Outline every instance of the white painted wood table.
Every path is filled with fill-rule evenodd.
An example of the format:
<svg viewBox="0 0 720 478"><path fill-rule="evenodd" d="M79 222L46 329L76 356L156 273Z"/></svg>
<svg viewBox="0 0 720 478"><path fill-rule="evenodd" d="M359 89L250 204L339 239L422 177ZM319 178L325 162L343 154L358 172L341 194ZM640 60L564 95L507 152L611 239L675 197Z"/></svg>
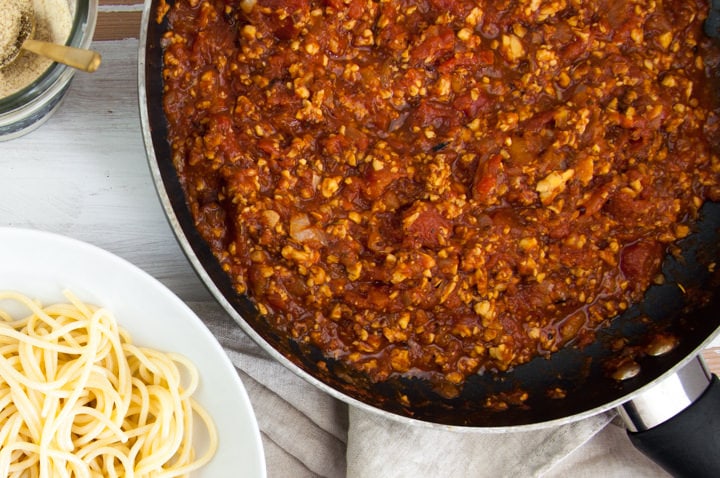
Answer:
<svg viewBox="0 0 720 478"><path fill-rule="evenodd" d="M141 6L134 0L102 0L95 45L105 59L99 71L93 74L77 74L66 99L58 112L37 130L21 138L0 144L0 225L31 228L59 233L94 244L130 261L160 280L181 298L199 308L217 306L186 260L167 222L156 194L147 163L139 119L137 92L137 39ZM315 431L304 436L285 436L271 427L273 409L272 400L282 393L262 395L253 373L253 361L247 360L247 372L241 373L256 408L266 450L269 476L280 476L280 470L297 470L296 476L343 476L345 463L344 434L323 423L324 417L314 417ZM327 454L295 464L299 440L311 438L323 443L317 446ZM714 372L720 371L720 348L710 348L704 354ZM278 389L299 385L281 383ZM346 413L339 409L328 413ZM719 340L712 347L720 347Z"/></svg>
<svg viewBox="0 0 720 478"><path fill-rule="evenodd" d="M118 255L141 267L164 283L184 300L206 300L210 297L194 274L176 242L159 203L148 168L139 119L136 80L136 40L97 44L105 59L100 70L93 74L77 73L62 106L46 123L31 133L16 140L0 143L0 217L3 225L34 228L56 232L93 243Z"/></svg>

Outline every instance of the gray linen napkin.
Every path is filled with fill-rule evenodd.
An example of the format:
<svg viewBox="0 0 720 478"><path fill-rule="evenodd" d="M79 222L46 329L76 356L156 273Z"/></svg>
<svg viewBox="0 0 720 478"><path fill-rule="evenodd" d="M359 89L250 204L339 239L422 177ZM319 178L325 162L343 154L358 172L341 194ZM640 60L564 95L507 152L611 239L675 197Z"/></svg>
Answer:
<svg viewBox="0 0 720 478"><path fill-rule="evenodd" d="M409 425L380 417L372 413L351 407L312 386L277 362L248 337L216 302L194 302L189 304L218 339L234 364L249 394L261 431L266 456L268 477L388 478L401 477L518 477L600 476L664 476L663 472L631 447L621 427L610 424L614 416L612 411L570 424L536 431L504 433L457 432Z"/></svg>
<svg viewBox="0 0 720 478"><path fill-rule="evenodd" d="M360 478L382 476L386 478L419 476L448 477L524 477L541 476L604 428L612 418L613 414L602 414L567 425L534 431L507 433L456 432L439 429L429 429L388 421L361 411L350 409L350 426L348 438L348 476Z"/></svg>

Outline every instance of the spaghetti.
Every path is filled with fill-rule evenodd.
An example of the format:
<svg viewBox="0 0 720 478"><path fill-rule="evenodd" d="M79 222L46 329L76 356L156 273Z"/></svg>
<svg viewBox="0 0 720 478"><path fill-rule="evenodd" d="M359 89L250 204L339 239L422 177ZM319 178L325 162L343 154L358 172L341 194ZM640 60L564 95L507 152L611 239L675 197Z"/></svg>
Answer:
<svg viewBox="0 0 720 478"><path fill-rule="evenodd" d="M5 310L0 310L0 477L167 477L184 476L209 462L217 448L217 432L211 417L191 396L199 384L199 375L195 366L185 357L134 345L129 334L121 328L108 310L84 303L66 292L69 302L44 307L26 296L13 292L0 292L0 300L12 300L30 309L30 316L18 320ZM192 441L195 424L193 414L197 415L207 430L210 445L197 457Z"/></svg>

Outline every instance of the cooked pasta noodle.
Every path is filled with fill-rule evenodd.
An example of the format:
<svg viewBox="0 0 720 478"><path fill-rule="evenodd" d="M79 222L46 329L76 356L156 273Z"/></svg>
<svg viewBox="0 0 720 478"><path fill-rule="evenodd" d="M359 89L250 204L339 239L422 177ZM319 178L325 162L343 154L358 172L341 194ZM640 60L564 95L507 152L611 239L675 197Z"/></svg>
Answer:
<svg viewBox="0 0 720 478"><path fill-rule="evenodd" d="M215 426L210 416L191 396L200 382L197 368L186 357L134 345L129 334L119 326L110 311L83 303L70 293L65 294L70 302L44 306L21 294L13 292L0 292L0 300L18 301L30 310L30 315L20 319L0 309L0 477L167 477L184 476L206 464L216 452L218 440ZM192 440L195 422L192 415L197 415L207 429L209 444L201 456L196 456Z"/></svg>

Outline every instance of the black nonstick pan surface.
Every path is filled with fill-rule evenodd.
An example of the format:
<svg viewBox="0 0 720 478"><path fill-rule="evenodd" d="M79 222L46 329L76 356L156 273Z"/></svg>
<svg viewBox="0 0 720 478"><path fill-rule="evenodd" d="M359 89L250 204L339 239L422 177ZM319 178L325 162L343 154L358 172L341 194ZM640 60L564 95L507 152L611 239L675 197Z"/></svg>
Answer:
<svg viewBox="0 0 720 478"><path fill-rule="evenodd" d="M569 346L548 358L538 358L501 375L485 374L469 378L460 396L446 399L422 379L392 379L382 383L374 383L321 356L317 349L301 347L286 337L279 336L267 327L248 298L235 293L230 281L196 230L171 160L162 101L162 55L161 39L167 25L155 21L156 1L146 3L139 49L139 100L149 164L161 202L178 240L197 273L217 300L247 333L280 362L325 391L349 403L395 419L423 425L494 431L520 430L569 422L616 407L693 359L716 335L720 326L719 267L713 267L720 256L720 204L706 203L692 234L681 243L682 255L667 257L663 266L664 284L651 287L642 303L633 307L597 333L596 342L582 348ZM678 345L670 351L656 356L649 354L659 337L675 337ZM637 375L620 381L616 372L628 362L640 367ZM487 405L499 401L509 406L501 410ZM327 368L316 366L321 361L327 364ZM523 393L525 400L516 400Z"/></svg>

